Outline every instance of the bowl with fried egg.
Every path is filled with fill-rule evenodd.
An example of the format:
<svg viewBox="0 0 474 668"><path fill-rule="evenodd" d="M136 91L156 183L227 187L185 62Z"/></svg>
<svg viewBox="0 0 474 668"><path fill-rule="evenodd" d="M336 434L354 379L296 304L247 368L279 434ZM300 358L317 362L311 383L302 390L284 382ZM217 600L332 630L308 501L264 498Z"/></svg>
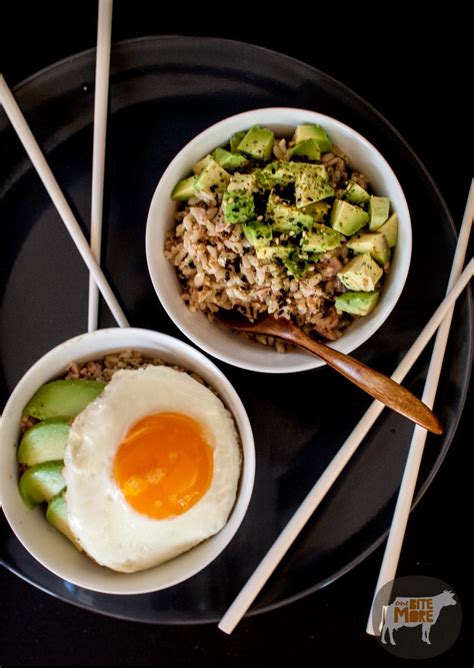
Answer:
<svg viewBox="0 0 474 668"><path fill-rule="evenodd" d="M256 465L252 429L240 397L220 370L196 349L169 336L148 330L131 328L102 330L78 336L61 344L39 359L20 380L5 407L1 427L0 452L0 492L4 514L20 542L42 565L61 578L83 588L110 594L138 594L164 589L185 580L202 570L225 549L243 521L252 493Z"/></svg>

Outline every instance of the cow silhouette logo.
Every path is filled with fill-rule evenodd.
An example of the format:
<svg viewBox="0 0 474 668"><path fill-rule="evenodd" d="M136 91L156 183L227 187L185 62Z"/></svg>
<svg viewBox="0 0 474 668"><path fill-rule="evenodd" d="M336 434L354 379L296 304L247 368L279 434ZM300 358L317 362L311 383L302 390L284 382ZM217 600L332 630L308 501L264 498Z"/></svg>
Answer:
<svg viewBox="0 0 474 668"><path fill-rule="evenodd" d="M449 585L434 578L422 576L408 576L399 578L381 588L376 597L373 615L373 627L378 633L378 639L382 647L394 655L405 658L429 658L443 653L456 641L461 625L461 606L457 595Z"/></svg>

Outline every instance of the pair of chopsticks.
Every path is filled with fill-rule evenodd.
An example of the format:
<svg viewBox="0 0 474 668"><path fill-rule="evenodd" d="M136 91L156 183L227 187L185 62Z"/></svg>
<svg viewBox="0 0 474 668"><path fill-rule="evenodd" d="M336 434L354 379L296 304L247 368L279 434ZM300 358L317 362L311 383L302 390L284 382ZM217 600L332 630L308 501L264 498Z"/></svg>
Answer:
<svg viewBox="0 0 474 668"><path fill-rule="evenodd" d="M41 179L90 273L88 330L91 331L97 328L98 294L99 289L120 328L129 326L127 319L99 265L101 238L106 131L107 114L112 14L113 0L99 0L95 95L93 152L92 198L91 209L91 248L87 242L75 217L25 119L2 75L0 73L0 102Z"/></svg>
<svg viewBox="0 0 474 668"><path fill-rule="evenodd" d="M222 618L218 626L224 632L231 633L253 602L277 566L348 462L384 408L380 402L374 401L306 497ZM470 261L461 274L474 216L474 180L472 180L450 276L447 295L411 347L391 377L400 384L439 327L422 399L429 407L433 406L450 328L455 302L474 274L474 258ZM412 440L389 536L375 592L376 595L381 587L394 579L405 533L427 432L424 428L416 426ZM372 625L372 609L366 631L374 636L378 631ZM388 604L390 592L387 586L386 598L381 604Z"/></svg>
<svg viewBox="0 0 474 668"><path fill-rule="evenodd" d="M98 287L119 326L126 327L128 322L94 255L99 253L102 210L108 76L110 52L110 30L113 0L100 0L97 61L96 70L96 102L94 122L93 188L91 218L93 252L89 246L10 90L0 73L0 102L11 122L90 272L91 279ZM309 493L220 622L219 629L231 633L250 606L301 530L318 506L364 438L385 406L375 400ZM429 406L433 405L455 302L474 274L474 259L460 273L465 257L474 211L474 181L471 187L448 286L448 293L391 377L400 384L435 332L440 326L422 398ZM395 575L426 437L425 429L416 426L400 490L399 497L376 591ZM89 329L95 328L97 321L97 290L96 295L90 297ZM369 620L368 633L375 633Z"/></svg>

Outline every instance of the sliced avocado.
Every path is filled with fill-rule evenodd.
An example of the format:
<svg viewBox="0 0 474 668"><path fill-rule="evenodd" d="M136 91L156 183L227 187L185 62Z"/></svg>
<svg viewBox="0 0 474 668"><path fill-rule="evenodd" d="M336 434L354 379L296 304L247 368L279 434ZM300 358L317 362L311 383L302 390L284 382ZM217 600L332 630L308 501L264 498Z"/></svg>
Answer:
<svg viewBox="0 0 474 668"><path fill-rule="evenodd" d="M273 260L276 258L282 259L288 257L293 250L291 247L284 246L280 245L274 245L272 246L264 245L256 248L256 255L259 260Z"/></svg>
<svg viewBox="0 0 474 668"><path fill-rule="evenodd" d="M32 508L45 501L47 502L65 488L66 484L61 472L64 465L62 461L52 461L36 465L26 470L21 477L19 481L19 492L26 506Z"/></svg>
<svg viewBox="0 0 474 668"><path fill-rule="evenodd" d="M347 244L348 248L359 254L368 252L376 262L382 266L385 266L388 262L390 258L390 250L388 244L384 235L379 232L372 233L360 233L351 237Z"/></svg>
<svg viewBox="0 0 474 668"><path fill-rule="evenodd" d="M212 159L200 173L196 181L195 186L196 193L203 191L211 193L221 192L225 190L230 180L230 174L221 167L216 161Z"/></svg>
<svg viewBox="0 0 474 668"><path fill-rule="evenodd" d="M314 139L308 139L303 141L302 141L297 144L289 150L289 158L298 157L302 157L306 158L310 160L319 160L321 152L318 142Z"/></svg>
<svg viewBox="0 0 474 668"><path fill-rule="evenodd" d="M344 238L339 232L328 226L315 223L311 228L310 232L302 239L301 244L303 251L321 253L331 250L340 246Z"/></svg>
<svg viewBox="0 0 474 668"><path fill-rule="evenodd" d="M344 266L342 270L337 273L339 280L350 290L357 291L370 292L374 291L378 282L383 274L383 270L379 266L372 258L369 253L364 253L356 256Z"/></svg>
<svg viewBox="0 0 474 668"><path fill-rule="evenodd" d="M344 198L348 201L355 204L363 205L369 202L370 196L368 192L357 183L349 180L347 183L346 189L344 194Z"/></svg>
<svg viewBox="0 0 474 668"><path fill-rule="evenodd" d="M314 263L306 261L299 256L297 252L294 252L289 254L282 257L283 262L288 273L295 278L298 279L302 278L308 271L314 267Z"/></svg>
<svg viewBox="0 0 474 668"><path fill-rule="evenodd" d="M343 311L354 315L365 316L369 314L375 307L378 301L379 295L378 291L371 292L347 291L335 299L335 308L339 311Z"/></svg>
<svg viewBox="0 0 474 668"><path fill-rule="evenodd" d="M280 186L285 187L294 181L294 171L292 163L284 161L279 162L275 161L267 165L257 174L256 181L259 188L266 190L270 190L276 186Z"/></svg>
<svg viewBox="0 0 474 668"><path fill-rule="evenodd" d="M255 125L249 129L236 149L241 152L256 160L268 161L271 158L274 141L274 133L269 129Z"/></svg>
<svg viewBox="0 0 474 668"><path fill-rule="evenodd" d="M322 165L296 163L293 168L299 168L295 177L295 201L298 208L304 207L324 199L334 196L334 190L329 183L326 168Z"/></svg>
<svg viewBox="0 0 474 668"><path fill-rule="evenodd" d="M368 213L359 207L348 202L338 199L336 199L333 204L330 219L331 226L338 231L347 236L351 236L367 224L369 217Z"/></svg>
<svg viewBox="0 0 474 668"><path fill-rule="evenodd" d="M331 208L331 204L327 202L323 201L319 201L306 206L299 209L304 213L313 216L315 222L321 223L325 221L327 215Z"/></svg>
<svg viewBox="0 0 474 668"><path fill-rule="evenodd" d="M383 234L387 241L389 248L392 248L396 246L398 238L398 215L394 212L389 218L378 230L378 232Z"/></svg>
<svg viewBox="0 0 474 668"><path fill-rule="evenodd" d="M64 452L68 438L70 429L68 421L60 419L50 419L39 423L33 426L24 433L19 445L17 453L17 458L18 462L27 466L33 466L48 461L61 460L64 456Z"/></svg>
<svg viewBox="0 0 474 668"><path fill-rule="evenodd" d="M195 175L199 175L211 162L213 160L212 155L208 154L194 165L192 169L192 170Z"/></svg>
<svg viewBox="0 0 474 668"><path fill-rule="evenodd" d="M265 246L268 246L272 239L272 228L267 224L256 221L252 221L243 225L243 231L246 238L252 246L258 249Z"/></svg>
<svg viewBox="0 0 474 668"><path fill-rule="evenodd" d="M224 193L222 209L226 221L233 224L238 223L245 223L253 220L256 216L253 197L250 195L242 194L238 192Z"/></svg>
<svg viewBox="0 0 474 668"><path fill-rule="evenodd" d="M246 164L247 164L248 160L242 155L236 153L232 153L222 148L216 148L212 154L212 158L222 167L227 170L232 171Z"/></svg>
<svg viewBox="0 0 474 668"><path fill-rule="evenodd" d="M103 391L105 384L97 381L82 379L77 380L56 380L42 386L29 401L24 410L24 415L35 417L41 420L60 417L67 419L73 418L80 412Z"/></svg>
<svg viewBox="0 0 474 668"><path fill-rule="evenodd" d="M250 195L258 189L256 183L256 179L258 175L258 172L254 172L250 174L245 174L235 173L231 175L229 183L227 189L228 192L236 192L243 194Z"/></svg>
<svg viewBox="0 0 474 668"><path fill-rule="evenodd" d="M195 187L198 176L192 176L185 179L180 180L174 187L171 194L171 199L181 201L186 201L192 197L196 194Z"/></svg>
<svg viewBox="0 0 474 668"><path fill-rule="evenodd" d="M389 218L390 199L386 197L370 196L369 205L368 209L370 222L369 223L369 227L370 231L376 231Z"/></svg>
<svg viewBox="0 0 474 668"><path fill-rule="evenodd" d="M271 221L271 225L274 231L298 234L304 229L310 228L314 222L314 218L310 215L300 212L296 207L282 203L276 203L270 198L268 199L266 213L266 219Z"/></svg>
<svg viewBox="0 0 474 668"><path fill-rule="evenodd" d="M332 143L326 132L321 126L314 124L304 124L302 125L298 125L294 134L293 141L297 144L304 141L312 139L318 143L321 152L329 151L332 147Z"/></svg>
<svg viewBox="0 0 474 668"><path fill-rule="evenodd" d="M46 517L47 521L70 540L76 547L79 551L83 550L70 528L68 520L66 500L64 496L64 490L51 499L48 504L46 512Z"/></svg>
<svg viewBox="0 0 474 668"><path fill-rule="evenodd" d="M238 152L238 146L243 139L247 133L247 131L243 130L245 131L240 131L234 134L231 138L229 144L230 142L230 149L232 153L234 153Z"/></svg>

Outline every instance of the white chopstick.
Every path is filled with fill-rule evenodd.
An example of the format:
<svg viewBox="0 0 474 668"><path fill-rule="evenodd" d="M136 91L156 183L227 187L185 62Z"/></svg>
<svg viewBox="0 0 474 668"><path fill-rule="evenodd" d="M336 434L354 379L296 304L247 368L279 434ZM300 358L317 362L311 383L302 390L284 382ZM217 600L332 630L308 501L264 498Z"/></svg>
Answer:
<svg viewBox="0 0 474 668"><path fill-rule="evenodd" d="M128 322L101 269L95 259L75 217L33 135L22 113L2 75L0 73L0 101L19 138L31 160L77 248L98 286L117 323L122 327L128 327Z"/></svg>
<svg viewBox="0 0 474 668"><path fill-rule="evenodd" d="M99 0L97 38L95 87L92 183L91 212L90 245L96 260L100 265L102 229L104 174L109 80L111 40L113 0ZM88 328L89 332L97 329L98 317L99 295L96 283L92 274L89 275Z"/></svg>
<svg viewBox="0 0 474 668"><path fill-rule="evenodd" d="M224 632L231 633L244 615L308 520L314 512L384 408L380 402L374 401L301 504L225 614L217 626ZM401 382L411 368L474 273L474 260L471 261L417 338L391 377L397 382Z"/></svg>
<svg viewBox="0 0 474 668"><path fill-rule="evenodd" d="M378 593L382 587L392 581L395 577L416 485L427 435L427 431L417 425L413 434L389 534L369 616L366 632L372 635L379 635L378 623L374 626L373 621L375 600ZM433 406L439 381L454 310L454 304L447 313L437 333L423 393L422 400L429 408ZM452 288L461 273L465 257L474 216L474 180L472 180L448 284L448 291ZM388 604L392 588L387 587L383 594L384 599L378 601L377 607Z"/></svg>

